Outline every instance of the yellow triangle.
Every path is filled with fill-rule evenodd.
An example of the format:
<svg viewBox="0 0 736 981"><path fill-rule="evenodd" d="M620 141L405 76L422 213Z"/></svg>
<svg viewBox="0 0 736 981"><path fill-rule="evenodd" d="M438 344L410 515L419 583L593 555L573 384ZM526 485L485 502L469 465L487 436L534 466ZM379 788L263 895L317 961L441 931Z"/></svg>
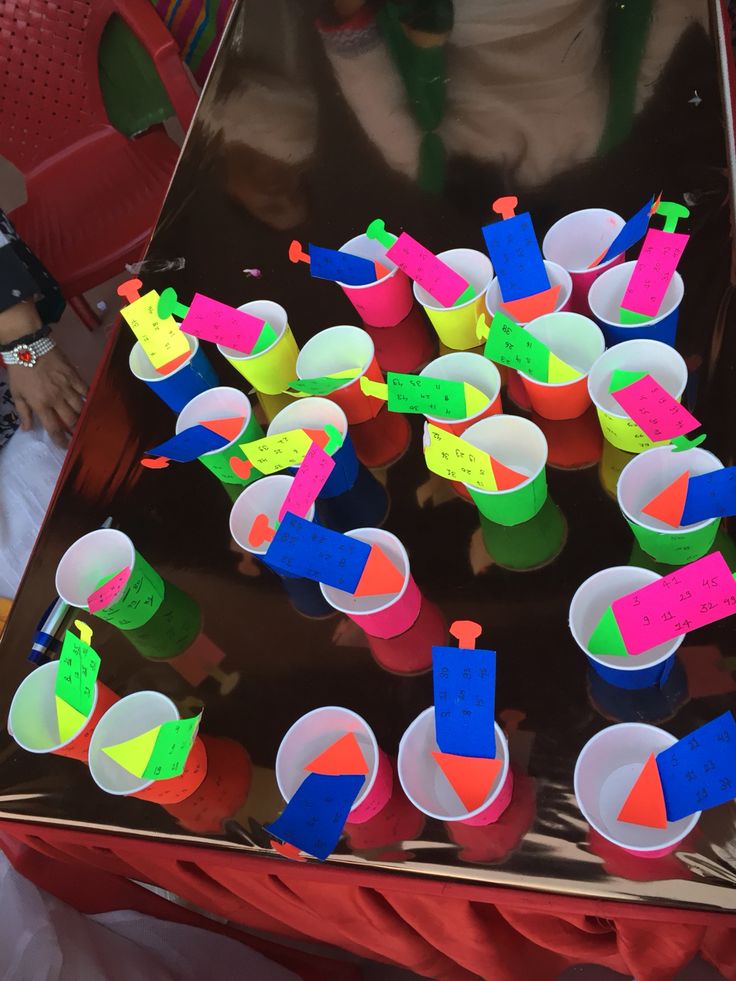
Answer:
<svg viewBox="0 0 736 981"><path fill-rule="evenodd" d="M557 384L574 380L582 376L582 372L567 364L557 357L554 353L550 351L548 367L548 384Z"/></svg>
<svg viewBox="0 0 736 981"><path fill-rule="evenodd" d="M468 383L464 383L464 392L466 407L466 415L471 416L485 409L489 403L489 398L482 392Z"/></svg>
<svg viewBox="0 0 736 981"><path fill-rule="evenodd" d="M359 374L360 370L359 368L350 368L339 371L331 373L324 377L333 378L354 378Z"/></svg>
<svg viewBox="0 0 736 981"><path fill-rule="evenodd" d="M86 717L62 699L55 695L57 716L57 720L59 732L59 743L65 743L78 733L86 721Z"/></svg>
<svg viewBox="0 0 736 981"><path fill-rule="evenodd" d="M377 382L363 376L360 380L360 386L364 395L375 397L384 401L388 401L388 385L383 383Z"/></svg>
<svg viewBox="0 0 736 981"><path fill-rule="evenodd" d="M484 341L488 338L489 332L489 326L484 316L481 314L478 318L476 324L476 336L480 341Z"/></svg>
<svg viewBox="0 0 736 981"><path fill-rule="evenodd" d="M129 772L140 778L147 766L153 751L161 726L157 726L153 729L122 743L109 747L103 748L103 752Z"/></svg>
<svg viewBox="0 0 736 981"><path fill-rule="evenodd" d="M78 631L79 636L83 643L84 643L91 647L93 633L91 627L83 621L75 619L74 624Z"/></svg>

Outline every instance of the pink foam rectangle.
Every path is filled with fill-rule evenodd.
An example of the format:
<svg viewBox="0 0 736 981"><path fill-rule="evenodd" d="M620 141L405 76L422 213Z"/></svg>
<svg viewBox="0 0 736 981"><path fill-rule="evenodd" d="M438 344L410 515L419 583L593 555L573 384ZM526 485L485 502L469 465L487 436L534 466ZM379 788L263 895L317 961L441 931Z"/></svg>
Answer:
<svg viewBox="0 0 736 981"><path fill-rule="evenodd" d="M181 324L181 330L192 336L231 348L245 354L250 354L264 326L263 320L199 293L195 293L187 314Z"/></svg>
<svg viewBox="0 0 736 981"><path fill-rule="evenodd" d="M312 505L315 501L334 468L334 459L321 448L317 443L313 442L306 454L296 473L292 484L279 511L278 518L280 522L286 513L290 512L301 517L306 517Z"/></svg>
<svg viewBox="0 0 736 981"><path fill-rule="evenodd" d="M647 374L637 381L612 393L613 397L630 417L650 439L656 442L684 435L702 424L651 376Z"/></svg>
<svg viewBox="0 0 736 981"><path fill-rule="evenodd" d="M652 317L657 317L663 299L689 238L687 234L682 233L666 232L659 229L649 228L621 303L623 308Z"/></svg>
<svg viewBox="0 0 736 981"><path fill-rule="evenodd" d="M117 598L125 586L130 576L131 572L130 567L126 567L106 582L88 597L87 605L90 613L94 613L111 605Z"/></svg>
<svg viewBox="0 0 736 981"><path fill-rule="evenodd" d="M468 286L468 282L432 253L406 233L402 232L395 242L385 254L390 259L443 306L451 307Z"/></svg>

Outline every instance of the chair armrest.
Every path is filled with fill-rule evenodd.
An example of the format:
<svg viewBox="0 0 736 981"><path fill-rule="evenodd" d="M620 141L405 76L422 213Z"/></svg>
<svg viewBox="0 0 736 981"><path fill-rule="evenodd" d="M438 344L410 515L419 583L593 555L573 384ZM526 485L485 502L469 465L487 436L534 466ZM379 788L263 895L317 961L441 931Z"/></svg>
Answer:
<svg viewBox="0 0 736 981"><path fill-rule="evenodd" d="M189 129L199 98L183 66L174 40L148 0L112 0L117 13L140 42L152 59L179 121L185 132Z"/></svg>

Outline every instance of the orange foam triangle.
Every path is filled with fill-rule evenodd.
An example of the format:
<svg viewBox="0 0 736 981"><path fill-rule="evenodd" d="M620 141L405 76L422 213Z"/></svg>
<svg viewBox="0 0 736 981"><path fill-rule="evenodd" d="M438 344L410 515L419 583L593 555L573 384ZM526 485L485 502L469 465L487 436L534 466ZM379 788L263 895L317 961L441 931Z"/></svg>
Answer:
<svg viewBox="0 0 736 981"><path fill-rule="evenodd" d="M674 527L679 527L685 506L690 472L686 471L640 509L642 512Z"/></svg>
<svg viewBox="0 0 736 981"><path fill-rule="evenodd" d="M170 374L183 364L191 356L191 352L188 351L156 369L159 374L164 375Z"/></svg>
<svg viewBox="0 0 736 981"><path fill-rule="evenodd" d="M481 806L488 796L502 766L502 760L460 756L433 750L433 756L467 810L472 811Z"/></svg>
<svg viewBox="0 0 736 981"><path fill-rule="evenodd" d="M543 291L524 298L502 303L502 308L520 323L528 323L537 317L554 311L558 301L558 296L562 285L554 285Z"/></svg>
<svg viewBox="0 0 736 981"><path fill-rule="evenodd" d="M368 773L368 765L353 732L348 732L316 757L303 768L307 771L321 774L334 775L364 775Z"/></svg>
<svg viewBox="0 0 736 981"><path fill-rule="evenodd" d="M496 458L491 458L491 464L498 491L510 490L529 478L522 474L502 464Z"/></svg>
<svg viewBox="0 0 736 981"><path fill-rule="evenodd" d="M627 797L618 815L618 820L644 826L663 829L667 826L666 810L663 791L655 756L652 752Z"/></svg>
<svg viewBox="0 0 736 981"><path fill-rule="evenodd" d="M378 545L372 545L366 564L354 593L356 597L388 594L400 591L404 583L404 577Z"/></svg>
<svg viewBox="0 0 736 981"><path fill-rule="evenodd" d="M199 424L231 442L237 438L241 433L244 421L244 417L234 417L232 418L216 419L202 422Z"/></svg>

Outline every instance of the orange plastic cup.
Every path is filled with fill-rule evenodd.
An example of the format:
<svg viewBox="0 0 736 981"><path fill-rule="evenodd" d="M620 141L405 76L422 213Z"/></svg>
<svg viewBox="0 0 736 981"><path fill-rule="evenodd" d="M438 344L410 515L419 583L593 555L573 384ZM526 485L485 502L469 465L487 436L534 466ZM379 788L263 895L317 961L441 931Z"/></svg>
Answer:
<svg viewBox="0 0 736 981"><path fill-rule="evenodd" d="M357 369L358 374L326 397L337 403L343 410L350 425L363 423L377 416L384 404L382 400L364 394L359 383L363 376L380 383L386 382L375 356L374 342L365 330L349 325L338 325L324 330L313 336L303 347L297 359L296 370L299 379L322 377L352 368Z"/></svg>

